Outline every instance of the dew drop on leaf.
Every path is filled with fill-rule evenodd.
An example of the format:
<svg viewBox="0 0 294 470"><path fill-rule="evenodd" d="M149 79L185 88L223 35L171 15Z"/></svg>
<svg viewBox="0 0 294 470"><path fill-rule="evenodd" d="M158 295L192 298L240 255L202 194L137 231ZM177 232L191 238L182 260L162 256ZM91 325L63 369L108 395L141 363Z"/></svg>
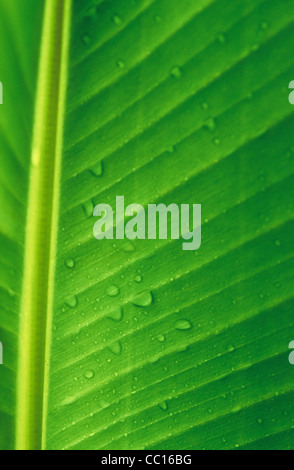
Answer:
<svg viewBox="0 0 294 470"><path fill-rule="evenodd" d="M133 305L140 307L146 307L151 305L153 301L152 293L150 292L144 292L139 295L132 301Z"/></svg>
<svg viewBox="0 0 294 470"><path fill-rule="evenodd" d="M90 38L91 37L87 34L86 34L82 36L82 41L85 45L89 45L91 41Z"/></svg>
<svg viewBox="0 0 294 470"><path fill-rule="evenodd" d="M175 325L175 328L178 330L190 330L192 328L192 324L187 320L178 320Z"/></svg>
<svg viewBox="0 0 294 470"><path fill-rule="evenodd" d="M135 278L135 280L137 283L141 283L142 281L142 276L141 275L137 275Z"/></svg>
<svg viewBox="0 0 294 470"><path fill-rule="evenodd" d="M89 170L92 175L96 177L101 177L103 174L103 165L102 161L98 161L95 165L90 168L90 170Z"/></svg>
<svg viewBox="0 0 294 470"><path fill-rule="evenodd" d="M89 370L85 372L84 377L89 380L93 378L94 376L94 372L91 370Z"/></svg>
<svg viewBox="0 0 294 470"><path fill-rule="evenodd" d="M10 297L12 298L16 297L16 293L11 289L10 288L8 292Z"/></svg>
<svg viewBox="0 0 294 470"><path fill-rule="evenodd" d="M107 291L107 295L111 297L115 297L119 295L120 291L119 287L115 285L112 285L108 287L106 293Z"/></svg>
<svg viewBox="0 0 294 470"><path fill-rule="evenodd" d="M112 18L113 23L117 25L118 26L122 24L122 20L120 16L118 15L114 15Z"/></svg>
<svg viewBox="0 0 294 470"><path fill-rule="evenodd" d="M159 403L159 405L158 405L161 410L166 411L168 410L168 406L166 402L167 401L162 401L164 402Z"/></svg>
<svg viewBox="0 0 294 470"><path fill-rule="evenodd" d="M264 21L263 21L260 26L261 30L266 31L269 27L269 26L268 22Z"/></svg>
<svg viewBox="0 0 294 470"><path fill-rule="evenodd" d="M122 351L122 346L120 342L118 341L115 342L110 345L109 346L109 350L115 355L120 355Z"/></svg>
<svg viewBox="0 0 294 470"><path fill-rule="evenodd" d="M216 124L214 119L213 118L209 118L204 122L203 127L205 128L212 131L213 130L216 128Z"/></svg>
<svg viewBox="0 0 294 470"><path fill-rule="evenodd" d="M150 364L154 364L158 362L159 362L160 358L158 355L153 355L155 356L151 356L148 360L148 361Z"/></svg>
<svg viewBox="0 0 294 470"><path fill-rule="evenodd" d="M122 250L127 253L130 253L135 251L135 249L134 245L130 242L126 241L122 246Z"/></svg>
<svg viewBox="0 0 294 470"><path fill-rule="evenodd" d="M71 308L75 308L78 304L78 300L76 296L71 296L73 297L68 297L65 302L67 306Z"/></svg>
<svg viewBox="0 0 294 470"><path fill-rule="evenodd" d="M119 69L123 69L125 67L125 63L121 60L118 60L117 62L117 66Z"/></svg>
<svg viewBox="0 0 294 470"><path fill-rule="evenodd" d="M181 68L178 66L176 66L172 68L170 74L171 72L171 76L178 79L179 78L181 78L182 74Z"/></svg>
<svg viewBox="0 0 294 470"><path fill-rule="evenodd" d="M71 269L72 268L75 266L75 262L74 259L70 258L66 260L65 263L66 266Z"/></svg>
<svg viewBox="0 0 294 470"><path fill-rule="evenodd" d="M161 334L159 335L158 335L156 339L160 342L161 342L161 343L165 341L166 339L165 335Z"/></svg>
<svg viewBox="0 0 294 470"><path fill-rule="evenodd" d="M94 206L93 201L91 200L89 201L88 201L82 205L84 213L87 218L89 218L93 216Z"/></svg>
<svg viewBox="0 0 294 470"><path fill-rule="evenodd" d="M217 36L217 40L220 44L224 44L226 41L224 34L220 34Z"/></svg>
<svg viewBox="0 0 294 470"><path fill-rule="evenodd" d="M159 24L162 22L162 17L160 15L156 15L154 18L155 22Z"/></svg>
<svg viewBox="0 0 294 470"><path fill-rule="evenodd" d="M118 322L122 320L123 316L123 309L120 307L110 312L106 317L114 321Z"/></svg>
<svg viewBox="0 0 294 470"><path fill-rule="evenodd" d="M96 14L96 8L94 7L92 7L87 11L86 18L93 18Z"/></svg>

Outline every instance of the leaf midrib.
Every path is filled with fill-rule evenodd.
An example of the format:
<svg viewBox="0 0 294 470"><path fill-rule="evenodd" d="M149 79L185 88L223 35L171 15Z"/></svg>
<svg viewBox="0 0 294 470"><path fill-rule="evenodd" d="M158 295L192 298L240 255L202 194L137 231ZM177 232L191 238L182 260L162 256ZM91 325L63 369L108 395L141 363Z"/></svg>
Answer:
<svg viewBox="0 0 294 470"><path fill-rule="evenodd" d="M37 86L37 91L32 138L31 161L26 229L23 282L22 290L19 344L19 356L16 405L17 409L16 438L15 448L19 450L37 450L42 448L44 419L46 407L47 371L46 367L49 351L49 346L53 288L54 256L56 243L59 193L59 180L61 157L63 118L65 98L69 21L71 8L71 0L46 0L45 4Z"/></svg>

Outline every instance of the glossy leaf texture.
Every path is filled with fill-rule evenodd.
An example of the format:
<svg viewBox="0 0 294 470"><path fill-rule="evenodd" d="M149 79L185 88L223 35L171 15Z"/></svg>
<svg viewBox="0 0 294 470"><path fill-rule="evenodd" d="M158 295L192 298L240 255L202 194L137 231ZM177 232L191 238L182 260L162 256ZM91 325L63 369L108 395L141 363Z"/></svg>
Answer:
<svg viewBox="0 0 294 470"><path fill-rule="evenodd" d="M51 241L52 254L38 263L54 262L42 310L29 313L46 319L45 331L40 335L40 369L39 391L43 396L42 421L34 426L44 449L287 449L294 445L294 370L288 360L290 341L294 339L293 261L293 206L294 178L293 109L288 100L288 84L293 79L294 11L293 0L111 0L72 0L70 14L68 56L62 55L58 79L66 84L63 111L57 118L62 134L59 177L47 176L55 196L47 228L57 225ZM1 81L7 94L0 110L0 202L1 206L0 229L1 244L0 265L0 338L4 345L4 365L0 367L0 446L13 449L19 420L16 401L21 405L20 358L24 351L20 341L21 304L25 289L23 265L29 241L24 233L28 214L32 145L38 114L34 113L38 83L37 65L40 60L40 41L54 40L41 34L43 3L31 0L29 8L25 2L0 0ZM100 203L114 204L116 196L125 195L125 203L202 204L202 245L198 251L182 251L181 240L96 240L93 236L93 208Z"/></svg>

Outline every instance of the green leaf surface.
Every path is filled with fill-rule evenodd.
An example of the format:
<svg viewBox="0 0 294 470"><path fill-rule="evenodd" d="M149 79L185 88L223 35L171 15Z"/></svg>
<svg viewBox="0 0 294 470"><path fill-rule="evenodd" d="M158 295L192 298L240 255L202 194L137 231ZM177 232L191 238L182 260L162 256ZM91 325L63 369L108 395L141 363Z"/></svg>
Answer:
<svg viewBox="0 0 294 470"><path fill-rule="evenodd" d="M288 84L293 79L294 9L293 0L147 0L0 0L0 77L4 90L4 103L0 107L0 337L4 350L4 365L0 365L0 449L293 449L294 397L294 374L288 360L288 345L294 337L294 278L293 213L294 180L293 109L288 102ZM125 195L125 204L175 203L202 204L202 245L198 251L182 251L182 240L96 240L93 235L93 208L99 202L114 205L117 195Z"/></svg>

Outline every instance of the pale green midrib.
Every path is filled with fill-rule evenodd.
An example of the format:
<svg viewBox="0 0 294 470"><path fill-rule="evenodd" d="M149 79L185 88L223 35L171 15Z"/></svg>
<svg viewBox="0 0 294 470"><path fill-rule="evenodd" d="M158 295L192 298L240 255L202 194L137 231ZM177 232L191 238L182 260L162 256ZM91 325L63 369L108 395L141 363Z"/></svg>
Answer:
<svg viewBox="0 0 294 470"><path fill-rule="evenodd" d="M62 37L61 65L60 70L60 94L58 116L58 125L56 139L56 167L54 183L52 222L51 225L51 241L49 267L48 294L47 311L47 319L45 343L44 379L42 417L42 433L41 448L46 449L47 433L48 401L51 346L51 339L53 328L53 310L55 279L55 271L57 255L57 240L58 232L60 193L60 181L62 161L63 139L63 125L65 118L66 94L68 79L68 60L70 41L70 30L71 24L72 0L64 0L64 11Z"/></svg>
<svg viewBox="0 0 294 470"><path fill-rule="evenodd" d="M52 270L54 266L51 261L53 248L56 242L57 233L56 228L58 187L61 155L61 141L63 122L59 120L63 118L65 77L61 77L65 66L62 62L65 58L64 48L69 46L65 41L64 24L69 25L71 0L46 0L45 4L39 66L39 71L32 142L32 151L27 215L23 282L20 314L19 357L17 378L15 446L17 450L41 450L44 397L45 359L48 349L47 343L49 336L47 330L50 319L48 300L52 294Z"/></svg>

